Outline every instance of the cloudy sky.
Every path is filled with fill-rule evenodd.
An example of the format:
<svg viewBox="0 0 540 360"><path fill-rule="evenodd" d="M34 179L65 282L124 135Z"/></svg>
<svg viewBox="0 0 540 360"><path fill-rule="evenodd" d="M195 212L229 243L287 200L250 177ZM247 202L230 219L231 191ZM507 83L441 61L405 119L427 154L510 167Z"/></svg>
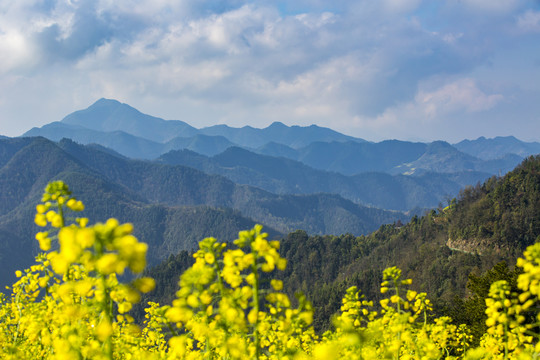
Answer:
<svg viewBox="0 0 540 360"><path fill-rule="evenodd" d="M71 112L85 108L101 97L116 99L154 116L185 121L196 127L225 123L231 126L265 127L277 120L290 125L319 125L333 128L347 134L375 141L390 138L426 141L440 139L452 142L486 136L513 135L525 141L540 141L540 0L262 0L258 1L228 0L0 0L0 135L17 136L33 127L59 120Z"/></svg>

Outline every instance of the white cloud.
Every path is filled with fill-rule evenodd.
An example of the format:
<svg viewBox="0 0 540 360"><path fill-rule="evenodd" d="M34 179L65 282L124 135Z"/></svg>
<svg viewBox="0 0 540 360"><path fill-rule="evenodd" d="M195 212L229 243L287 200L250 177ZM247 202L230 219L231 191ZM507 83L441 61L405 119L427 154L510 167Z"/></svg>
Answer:
<svg viewBox="0 0 540 360"><path fill-rule="evenodd" d="M524 13L518 17L517 22L517 27L522 31L527 32L531 32L535 33L540 32L540 11L529 10Z"/></svg>
<svg viewBox="0 0 540 360"><path fill-rule="evenodd" d="M461 111L468 112L477 112L490 109L503 99L502 94L494 94L488 95L478 88L474 80L469 78L454 81L439 88L433 91L420 90L415 97L415 106L419 110L418 113L432 119L449 113Z"/></svg>
<svg viewBox="0 0 540 360"><path fill-rule="evenodd" d="M416 9L420 4L423 0L382 0L382 3L385 10L390 13L395 14L408 13Z"/></svg>
<svg viewBox="0 0 540 360"><path fill-rule="evenodd" d="M473 117L483 118L482 113L492 109L504 100L504 96L500 94L488 94L479 88L473 79L467 78L462 78L434 86L438 81L431 80L420 86L412 101L399 104L388 108L376 117L356 116L354 121L356 127L369 129L374 132L394 128L395 132L401 134L402 138L410 138L424 133L424 135L433 129L447 127L452 124L455 132L463 131L466 127L464 120L470 121ZM442 136L430 134L432 139L442 138Z"/></svg>
<svg viewBox="0 0 540 360"><path fill-rule="evenodd" d="M486 15L492 13L507 13L513 10L519 6L521 1L519 0L449 0L451 1L455 1L463 4L473 10L482 12Z"/></svg>
<svg viewBox="0 0 540 360"><path fill-rule="evenodd" d="M442 36L442 39L446 42L450 44L455 44L459 39L463 37L464 33L456 33L458 34L451 33L447 33Z"/></svg>
<svg viewBox="0 0 540 360"><path fill-rule="evenodd" d="M26 38L22 33L16 30L9 30L4 33L0 33L0 73L7 73L11 71L23 69L32 66L35 62L33 61L36 50L34 47Z"/></svg>

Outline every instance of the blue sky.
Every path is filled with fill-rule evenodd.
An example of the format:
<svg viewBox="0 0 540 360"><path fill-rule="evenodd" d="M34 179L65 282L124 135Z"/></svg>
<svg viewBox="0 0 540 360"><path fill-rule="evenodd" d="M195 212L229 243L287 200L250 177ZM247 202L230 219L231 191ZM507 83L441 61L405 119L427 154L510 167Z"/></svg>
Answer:
<svg viewBox="0 0 540 360"><path fill-rule="evenodd" d="M185 121L198 128L223 123L233 126L265 127L276 120L291 125L320 125L372 141L392 138L427 141L440 139L453 142L468 138L513 135L525 141L540 141L540 1L502 0L302 0L288 1L196 0L178 1L156 0L34 0L20 1L0 0L0 134L17 136L33 127L60 120L70 112L85 108L101 97L116 99L154 116Z"/></svg>

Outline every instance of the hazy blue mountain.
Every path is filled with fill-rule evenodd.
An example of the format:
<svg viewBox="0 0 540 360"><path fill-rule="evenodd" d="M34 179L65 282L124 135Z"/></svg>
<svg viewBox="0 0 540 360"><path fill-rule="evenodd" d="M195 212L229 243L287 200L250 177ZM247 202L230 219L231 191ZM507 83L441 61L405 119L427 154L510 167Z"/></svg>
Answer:
<svg viewBox="0 0 540 360"><path fill-rule="evenodd" d="M522 158L516 155L508 155L501 159L484 161L468 154L465 154L446 142L442 141L435 141L428 145L424 154L416 160L396 166L392 171L394 173L399 173L411 175L426 172L453 173L463 171L479 171L494 174L504 174L511 170L521 162Z"/></svg>
<svg viewBox="0 0 540 360"><path fill-rule="evenodd" d="M334 142L330 143L313 143L302 149L299 160L307 164L316 168L339 172L350 175L371 171L386 171L399 164L418 158L425 150L427 144L407 142L394 140L388 140L377 143L361 143L349 142L342 144Z"/></svg>
<svg viewBox="0 0 540 360"><path fill-rule="evenodd" d="M24 136L43 136L56 142L66 137L82 144L95 143L109 148L126 157L151 160L172 150L187 149L205 155L212 156L221 153L229 147L238 146L256 151L260 154L286 158L300 162L314 169L340 173L348 176L371 172L381 172L395 174L417 175L427 172L459 173L469 171L501 175L510 170L522 160L519 154L535 151L539 143L524 143L514 138L479 139L472 142L460 142L457 146L478 154L487 160L480 159L443 142L435 142L430 144L391 140L373 143L341 134L333 130L313 125L307 127L287 126L277 121L263 130L251 127L233 128L222 124L201 129L196 129L181 121L169 121L143 114L130 106L114 100L100 99L88 108L68 115L61 121L30 130ZM263 188L278 192L280 184L276 183ZM506 146L509 152L504 152Z"/></svg>
<svg viewBox="0 0 540 360"><path fill-rule="evenodd" d="M506 137L498 137L487 139L484 137L480 137L475 140L465 140L453 145L459 150L463 152L474 156L484 160L492 160L501 158L508 154L513 154L518 155L522 158L540 153L540 143L536 142L523 142L512 136L508 136Z"/></svg>
<svg viewBox="0 0 540 360"><path fill-rule="evenodd" d="M68 138L81 144L96 144L110 149L122 155L130 158L151 160L157 158L162 154L175 149L188 149L209 155L214 155L221 152L227 148L234 145L225 138L220 136L197 135L187 138L176 137L165 143L159 143L121 131L117 131L107 132L89 129L76 125L65 124L62 122L54 122L39 128L34 128L23 135L28 137L42 136L53 141L59 141L64 138Z"/></svg>
<svg viewBox="0 0 540 360"><path fill-rule="evenodd" d="M425 151L428 145L421 143L416 143L394 140L388 140L377 143L349 141L345 142L314 142L302 148L294 150L271 144L257 149L258 153L274 156L284 156L299 161L316 169L337 172L347 175L353 175L365 172L386 172L403 163L417 160Z"/></svg>
<svg viewBox="0 0 540 360"><path fill-rule="evenodd" d="M62 124L75 126L106 133L119 131L159 143L166 143L177 138L191 138L196 135L218 136L226 138L230 142L245 147L259 147L271 142L277 142L294 148L303 147L315 141L355 141L364 142L364 140L345 135L330 129L313 125L306 127L294 126L290 127L278 122L272 124L266 128L260 129L247 126L240 128L233 128L226 125L217 125L200 129L195 128L185 122L177 120L165 120L145 114L130 106L111 99L100 99L86 109L77 111L68 115L62 120ZM24 134L27 136L45 136L52 139L52 134L40 133L35 130L31 133ZM63 131L74 130L74 127L61 129ZM63 133L62 137L74 138ZM58 134L54 140L58 140Z"/></svg>
<svg viewBox="0 0 540 360"><path fill-rule="evenodd" d="M64 138L71 138L75 141L86 143L90 141L94 137L100 137L104 135L104 132L89 129L81 126L67 124L57 121L45 125L40 128L35 127L23 134L23 137L33 137L42 136L53 141L58 141Z"/></svg>
<svg viewBox="0 0 540 360"><path fill-rule="evenodd" d="M260 147L272 142L286 145L292 148L298 148L306 146L316 141L323 142L330 142L335 141L339 142L352 141L365 142L365 140L356 138L342 134L330 129L313 125L307 127L293 126L290 127L280 122L275 122L263 129L259 129L248 126L240 128L233 128L226 125L218 125L200 129L201 133L214 136L223 136L240 146L254 148Z"/></svg>
<svg viewBox="0 0 540 360"><path fill-rule="evenodd" d="M71 125L60 122L54 122L39 128L34 128L22 135L30 137L41 136L53 141L59 141L64 138L68 138L81 144L97 144L111 149L123 155L131 158L148 159L152 159L157 157L164 151L165 145L150 140L132 135L122 131L105 132L96 130L89 129L76 125Z"/></svg>
<svg viewBox="0 0 540 360"><path fill-rule="evenodd" d="M301 147L316 141L353 141L364 142L364 140L344 135L330 129L314 125L307 127L294 126L290 127L277 122L263 129L249 127L233 128L226 125L217 125L201 129L197 129L184 122L176 120L165 120L142 113L129 105L108 99L100 99L86 109L74 112L68 115L60 122L55 122L26 132L23 136L43 136L54 141L58 141L63 138L69 138L82 144L96 143L110 148L128 157L144 159L152 159L170 150L187 148L204 154L214 155L233 145L245 147L260 147L272 141L291 147Z"/></svg>
<svg viewBox="0 0 540 360"><path fill-rule="evenodd" d="M419 175L426 172L431 173L461 173L465 171L471 171L475 173L474 177L475 183L483 179L475 177L477 172L494 175L502 175L514 168L523 158L510 150L516 148L509 145L509 151L505 153L501 142L497 151L497 158L480 159L443 141L437 141L430 144L409 142L393 140L388 140L377 143L364 142L324 143L316 142L299 149L294 149L281 144L270 143L254 150L260 154L286 158L299 161L317 169L338 172L347 175L353 175L368 172L382 172L393 174ZM524 143L517 141L521 144L528 144L531 154L537 143Z"/></svg>
<svg viewBox="0 0 540 360"><path fill-rule="evenodd" d="M66 124L77 125L90 129L105 132L109 132L122 131L126 133L161 143L168 141L178 136L190 137L198 133L196 129L184 122L177 120L166 120L148 115L142 113L129 105L121 103L115 100L105 99L102 98L86 109L74 112L65 117L62 122Z"/></svg>
<svg viewBox="0 0 540 360"><path fill-rule="evenodd" d="M406 211L415 208L432 208L457 194L462 187L475 184L489 177L488 173L466 172L454 174L442 174L428 173L416 177L370 172L352 176L346 176L342 174L314 169L298 161L258 154L236 147L231 147L222 153L209 158L188 150L175 151L162 155L158 160L164 163L194 167L207 173L222 175L237 183L251 185L277 194L293 194L334 193L355 202L380 208Z"/></svg>
<svg viewBox="0 0 540 360"><path fill-rule="evenodd" d="M298 150L292 148L286 145L274 142L270 142L253 150L256 152L263 155L267 155L277 157L282 157L290 159L297 160L299 156Z"/></svg>
<svg viewBox="0 0 540 360"><path fill-rule="evenodd" d="M201 154L210 156L221 153L228 148L236 145L223 136L213 136L199 134L188 138L176 137L165 144L161 151L161 154L165 153L171 150L184 149L190 150Z"/></svg>

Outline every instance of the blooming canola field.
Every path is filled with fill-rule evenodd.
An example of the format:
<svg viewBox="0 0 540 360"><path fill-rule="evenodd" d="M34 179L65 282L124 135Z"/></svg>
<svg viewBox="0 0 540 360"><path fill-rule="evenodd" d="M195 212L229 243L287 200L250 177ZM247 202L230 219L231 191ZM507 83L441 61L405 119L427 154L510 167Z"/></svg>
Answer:
<svg viewBox="0 0 540 360"><path fill-rule="evenodd" d="M121 224L115 219L91 225L89 219L75 216L85 207L61 180L49 184L36 208L35 224L44 229L35 236L42 251L29 269L17 271L18 281L0 296L0 359L282 359L540 359L540 339L538 306L540 302L540 243L530 246L516 264L523 270L518 279L519 292L513 293L505 280L492 283L487 302L487 330L474 348L471 333L465 325L454 324L450 317L434 317L428 294L408 289L413 280L403 278L399 268L387 268L382 275L381 292L386 298L375 304L364 297L356 287L349 288L344 295L340 313L333 318L334 329L318 335L312 327L313 309L308 299L299 294L296 308L283 290L283 282L271 278L272 273L285 269L287 262L279 253L280 241L268 241L261 225L242 232L231 245L212 238L203 239L194 255L196 263L179 277L179 289L171 304L147 303L145 322L138 325L129 313L135 303L140 302L141 294L151 291L156 284L152 278L140 276L146 265L147 245L135 238L132 224ZM127 272L134 274L134 280L123 282L120 276Z"/></svg>

